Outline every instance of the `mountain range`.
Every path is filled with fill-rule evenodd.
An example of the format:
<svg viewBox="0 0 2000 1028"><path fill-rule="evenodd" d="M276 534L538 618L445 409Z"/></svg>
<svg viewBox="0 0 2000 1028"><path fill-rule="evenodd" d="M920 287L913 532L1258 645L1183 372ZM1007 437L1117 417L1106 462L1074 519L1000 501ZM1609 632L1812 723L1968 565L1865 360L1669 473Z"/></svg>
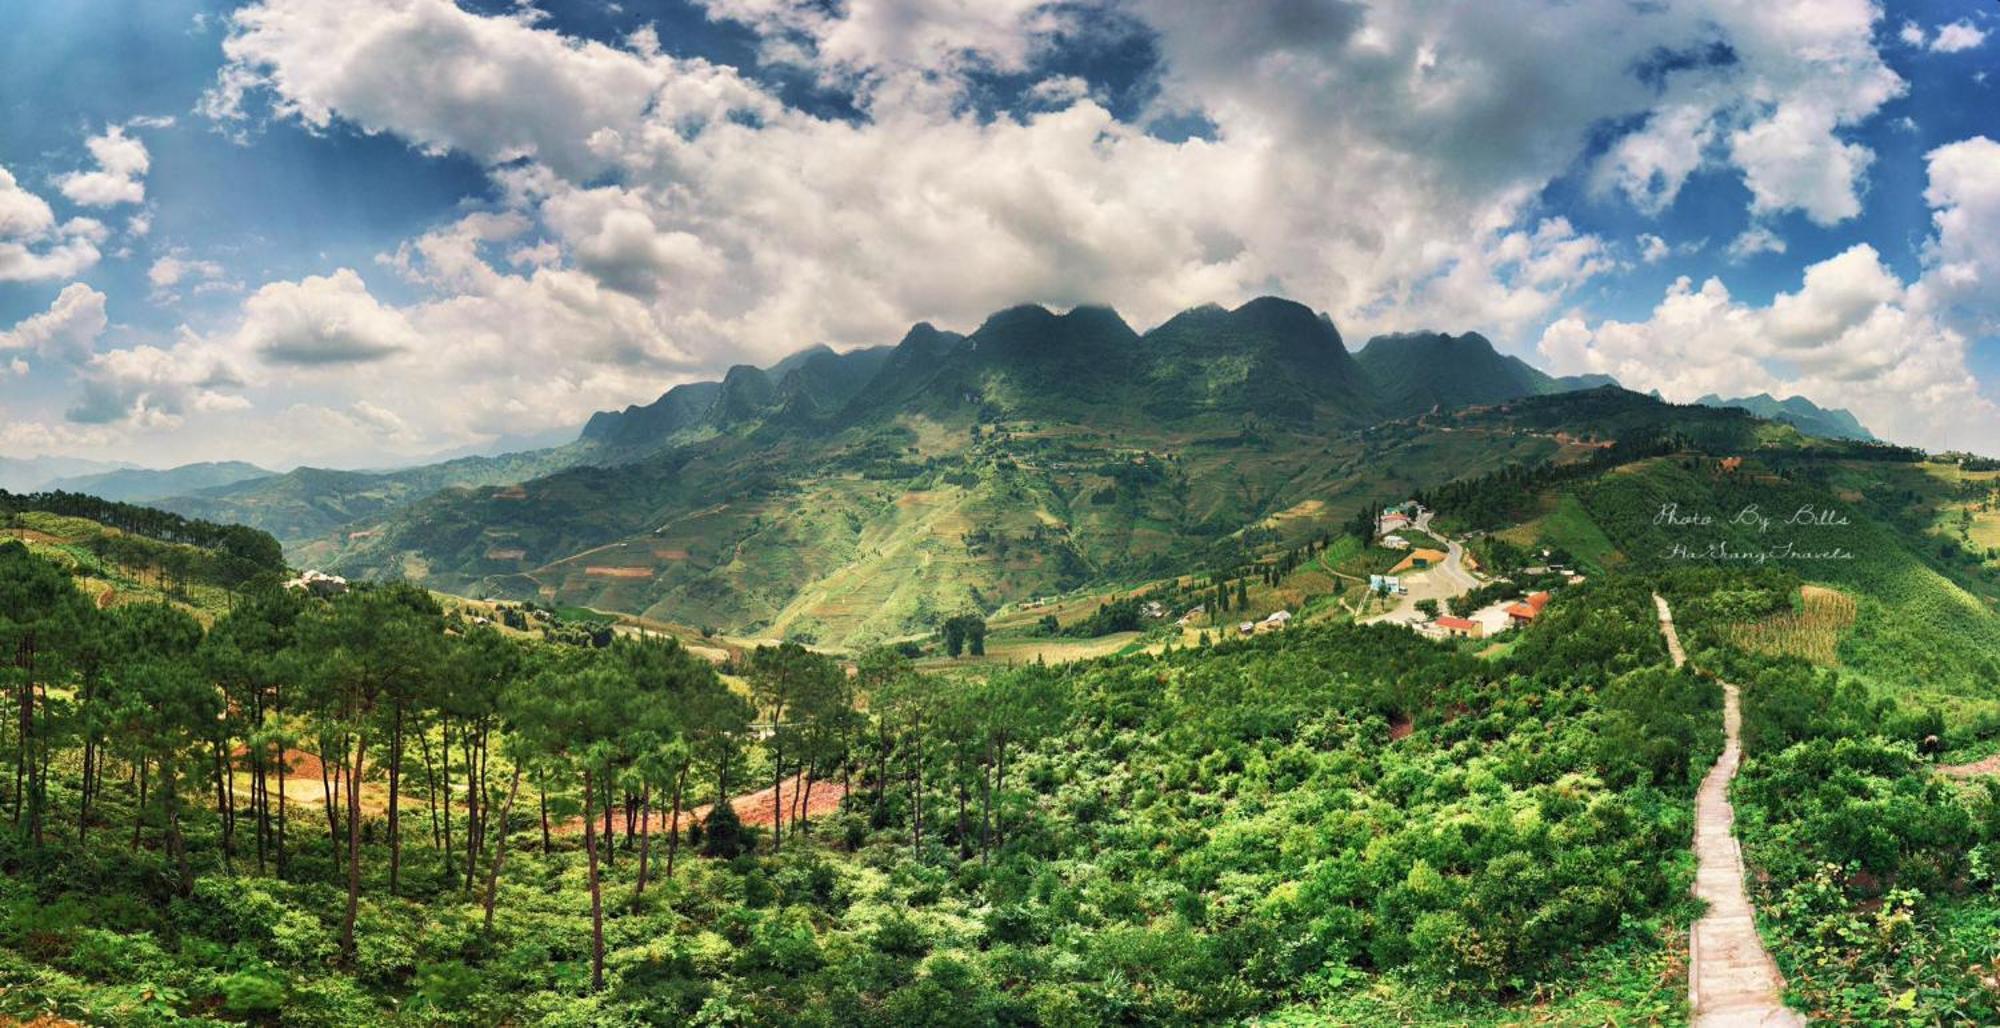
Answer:
<svg viewBox="0 0 2000 1028"><path fill-rule="evenodd" d="M847 351L813 346L769 367L733 366L720 380L677 385L652 403L593 415L573 442L544 449L370 473L304 468L197 488L157 504L188 516L250 524L278 536L295 562L358 575L412 578L446 591L586 605L744 633L849 644L925 631L943 613L1234 560L1270 540L1318 534L1364 506L1506 464L1581 459L1612 438L1652 432L1667 421L1733 445L1808 445L1812 422L1775 425L1736 408L1677 407L1624 391L1605 377L1556 378L1497 350L1481 335L1422 332L1374 337L1351 353L1331 320L1293 301L1266 297L1233 308L1198 306L1140 334L1109 308L1086 306L1059 313L1032 304L998 311L967 335L918 323L895 345Z"/></svg>
<svg viewBox="0 0 2000 1028"><path fill-rule="evenodd" d="M1761 393L1754 396L1734 399L1724 399L1714 394L1706 394L1694 402L1704 406L1741 408L1763 418L1790 424L1809 435L1832 439L1848 439L1871 442L1879 440L1850 411L1837 408L1821 408L1803 396L1793 396L1781 401Z"/></svg>

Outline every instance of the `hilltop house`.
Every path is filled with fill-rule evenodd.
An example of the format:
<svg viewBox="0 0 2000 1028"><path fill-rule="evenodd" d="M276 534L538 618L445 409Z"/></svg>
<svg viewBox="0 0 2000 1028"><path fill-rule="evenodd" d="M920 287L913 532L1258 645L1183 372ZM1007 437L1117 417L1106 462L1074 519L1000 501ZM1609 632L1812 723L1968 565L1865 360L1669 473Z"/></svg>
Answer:
<svg viewBox="0 0 2000 1028"><path fill-rule="evenodd" d="M1548 602L1550 593L1544 591L1539 591L1528 596L1522 601L1509 606L1506 610L1510 623L1518 628L1532 623L1539 615Z"/></svg>
<svg viewBox="0 0 2000 1028"><path fill-rule="evenodd" d="M1379 544L1386 548L1400 550L1408 549L1411 545L1408 540L1399 535L1390 534L1383 537Z"/></svg>
<svg viewBox="0 0 2000 1028"><path fill-rule="evenodd" d="M1400 511L1392 509L1381 514L1378 520L1377 530L1378 534L1384 534L1407 527L1411 522L1410 517Z"/></svg>
<svg viewBox="0 0 2000 1028"><path fill-rule="evenodd" d="M348 591L348 582L342 577L328 574L315 570L307 570L297 577L284 583L286 588L303 590L317 597L329 597L343 594Z"/></svg>

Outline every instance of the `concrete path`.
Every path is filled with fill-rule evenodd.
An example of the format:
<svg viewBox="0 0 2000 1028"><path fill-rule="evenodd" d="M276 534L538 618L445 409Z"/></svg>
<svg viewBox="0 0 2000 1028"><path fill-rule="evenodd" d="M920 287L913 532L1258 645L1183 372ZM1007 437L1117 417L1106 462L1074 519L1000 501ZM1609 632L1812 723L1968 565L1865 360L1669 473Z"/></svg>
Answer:
<svg viewBox="0 0 2000 1028"><path fill-rule="evenodd" d="M1743 881L1744 873L1740 848L1733 834L1734 815L1727 791L1740 763L1740 710L1737 686L1721 682L1724 692L1725 749L1701 784L1697 799L1694 848L1699 862L1693 893L1708 902L1708 910L1692 928L1689 959L1689 995L1694 1025L1720 1028L1742 1026L1804 1026L1804 1017L1782 1005L1783 978L1757 933ZM1676 668L1686 661L1666 600L1655 594L1661 630Z"/></svg>

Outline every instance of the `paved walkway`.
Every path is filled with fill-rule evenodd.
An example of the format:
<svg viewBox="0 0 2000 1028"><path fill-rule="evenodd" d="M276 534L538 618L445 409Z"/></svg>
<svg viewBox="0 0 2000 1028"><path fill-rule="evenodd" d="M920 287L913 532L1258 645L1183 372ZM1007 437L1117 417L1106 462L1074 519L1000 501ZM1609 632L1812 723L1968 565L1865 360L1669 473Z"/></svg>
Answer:
<svg viewBox="0 0 2000 1028"><path fill-rule="evenodd" d="M1733 834L1734 814L1727 792L1740 762L1740 710L1737 686L1724 682L1725 749L1697 792L1695 848L1699 864L1693 893L1708 902L1708 910L1693 927L1690 940L1689 995L1694 1025L1727 1028L1742 1026L1804 1026L1803 1016L1782 1005L1783 978L1759 937L1743 883L1744 873L1740 848ZM1666 600L1655 594L1661 629L1676 668L1686 661Z"/></svg>

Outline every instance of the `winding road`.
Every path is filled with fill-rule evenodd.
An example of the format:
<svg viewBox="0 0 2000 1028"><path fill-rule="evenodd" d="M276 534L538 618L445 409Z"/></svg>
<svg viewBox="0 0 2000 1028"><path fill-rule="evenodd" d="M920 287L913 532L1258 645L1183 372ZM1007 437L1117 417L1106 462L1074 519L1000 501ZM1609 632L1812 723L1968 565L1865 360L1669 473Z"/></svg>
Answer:
<svg viewBox="0 0 2000 1028"><path fill-rule="evenodd" d="M1727 790L1739 766L1741 717L1738 688L1732 683L1720 682L1724 692L1725 749L1700 786L1697 798L1694 849L1699 863L1693 893L1707 902L1709 908L1691 929L1689 961L1689 999L1694 1025L1727 1028L1758 1026L1804 1026L1804 1017L1782 1004L1784 980L1755 929L1754 912L1745 891L1741 849L1733 834L1734 814ZM1675 667L1687 663L1666 599L1655 593L1660 627Z"/></svg>

